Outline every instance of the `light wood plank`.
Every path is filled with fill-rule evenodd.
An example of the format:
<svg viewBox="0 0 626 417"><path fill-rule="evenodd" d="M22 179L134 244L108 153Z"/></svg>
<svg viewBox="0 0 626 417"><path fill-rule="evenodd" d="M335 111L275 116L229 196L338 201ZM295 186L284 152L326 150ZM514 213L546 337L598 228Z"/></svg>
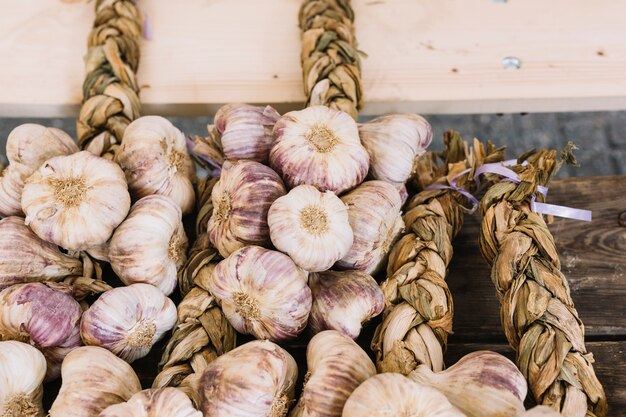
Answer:
<svg viewBox="0 0 626 417"><path fill-rule="evenodd" d="M361 49L369 55L363 64L366 105L363 115L394 111L414 111L428 113L452 113L626 109L626 0L589 2L585 0L512 0L506 3L489 0L353 0L357 18L356 27ZM272 103L284 110L299 107L303 100L299 59L299 32L296 15L301 0L186 0L182 2L156 0L140 2L148 14L154 38L143 43L139 80L148 87L141 91L146 113L207 115L224 102ZM86 38L93 19L93 2L70 0L0 0L0 116L76 116L80 98ZM517 56L523 61L520 71L502 69L501 59L506 56Z"/></svg>

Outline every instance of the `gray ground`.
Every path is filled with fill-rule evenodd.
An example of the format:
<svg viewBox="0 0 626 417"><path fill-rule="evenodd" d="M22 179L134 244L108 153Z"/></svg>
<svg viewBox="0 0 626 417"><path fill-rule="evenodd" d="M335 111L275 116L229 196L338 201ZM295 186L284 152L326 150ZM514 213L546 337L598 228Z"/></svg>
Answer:
<svg viewBox="0 0 626 417"><path fill-rule="evenodd" d="M507 155L513 157L533 147L561 148L568 140L574 141L581 149L576 153L581 167L564 167L559 176L580 176L626 174L626 111L620 112L559 113L516 114L498 115L435 115L426 117L433 126L435 137L433 149L442 149L442 135L445 130L452 129L458 130L467 140L473 136L483 139L491 139L495 144L507 146ZM75 138L75 119L25 119L7 118L0 120L0 153L4 154L4 141L11 130L21 123L34 122L63 129ZM177 118L169 118L178 127L187 134L205 134L209 118ZM0 155L4 163L4 155Z"/></svg>

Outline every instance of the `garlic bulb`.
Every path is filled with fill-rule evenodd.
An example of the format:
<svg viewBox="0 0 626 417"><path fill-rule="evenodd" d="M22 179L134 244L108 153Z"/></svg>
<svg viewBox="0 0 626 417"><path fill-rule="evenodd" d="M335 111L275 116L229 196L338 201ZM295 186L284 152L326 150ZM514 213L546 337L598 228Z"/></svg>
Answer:
<svg viewBox="0 0 626 417"><path fill-rule="evenodd" d="M130 363L147 355L154 344L168 331L172 329L176 321L176 305L158 289L151 285L145 284L134 284L126 287L120 287L112 289L102 294L83 315L80 330L81 336L85 344L104 347Z"/></svg>
<svg viewBox="0 0 626 417"><path fill-rule="evenodd" d="M0 339L5 340L16 340L28 342L41 350L47 361L46 379L51 380L58 376L61 363L67 354L81 344L79 329L82 310L80 304L68 293L53 289L42 283L30 283L13 285L0 292Z"/></svg>
<svg viewBox="0 0 626 417"><path fill-rule="evenodd" d="M130 199L123 173L118 165L106 159L98 157L86 151L66 156L60 156L47 160L26 182L22 197L22 207L26 217L25 221L39 237L69 250L83 250L103 243L109 239L113 231L127 215L130 205Z"/></svg>
<svg viewBox="0 0 626 417"><path fill-rule="evenodd" d="M42 353L28 344L16 341L5 341L0 343L0 415L9 417L13 416L36 417L42 417L46 415L42 405L43 381L46 370L46 361Z"/></svg>
<svg viewBox="0 0 626 417"><path fill-rule="evenodd" d="M297 374L297 364L289 353L277 345L269 341L251 341L217 358L208 365L197 382L200 393L200 409L205 416L218 417L272 417L285 416L290 404L293 399Z"/></svg>
<svg viewBox="0 0 626 417"><path fill-rule="evenodd" d="M337 417L342 415L342 410L347 399L362 382L376 374L375 366L365 351L358 346L352 339L334 330L328 330L319 333L312 338L308 345L306 354L308 370L302 394L296 406L288 416L293 417Z"/></svg>
<svg viewBox="0 0 626 417"><path fill-rule="evenodd" d="M562 414L546 406L536 406L522 414L518 417L562 417Z"/></svg>
<svg viewBox="0 0 626 417"><path fill-rule="evenodd" d="M451 404L442 393L435 389L415 383L401 374L395 373L384 373L373 376L360 385L347 400L341 417L361 417L365 416L372 417L408 416L415 417L465 417L465 415Z"/></svg>
<svg viewBox="0 0 626 417"><path fill-rule="evenodd" d="M446 370L434 374L428 366L422 365L410 374L409 378L420 384L430 386L439 390L444 393L450 402L462 411L469 417L487 417L514 416L524 411L523 402L526 396L527 390L526 382L522 374L512 362L503 356L494 352L486 351L478 351L466 355L455 364Z"/></svg>
<svg viewBox="0 0 626 417"><path fill-rule="evenodd" d="M59 129L46 127L36 124L27 123L19 126L12 130L7 139L6 154L10 164L3 172L0 178L0 217L15 215L22 215L21 198L25 180L46 160L55 156L68 155L79 151L78 147L69 135Z"/></svg>
<svg viewBox="0 0 626 417"><path fill-rule="evenodd" d="M181 210L175 202L166 196L158 195L150 195L139 200L132 206L128 216L115 231L108 246L108 258L113 270L125 284L143 282L151 284L157 287L166 295L171 294L177 285L177 271L185 263L188 240L183 227Z"/></svg>
<svg viewBox="0 0 626 417"><path fill-rule="evenodd" d="M358 128L353 118L346 113L323 106L311 106L303 110L290 112L284 115L277 121L273 131L276 140L270 152L270 164L283 178L290 187L306 184L313 185L321 191L331 191L337 194L354 187L363 181L369 169L369 157L359 138Z"/></svg>
<svg viewBox="0 0 626 417"><path fill-rule="evenodd" d="M353 243L353 232L349 222L347 207L336 195L328 191L324 193L318 191L315 187L308 185L302 185L293 189L285 196L278 198L269 209L268 218L271 239L276 248L288 254L297 265L308 271L314 272L327 270L337 261L346 255Z"/></svg>
<svg viewBox="0 0 626 417"><path fill-rule="evenodd" d="M419 115L413 114L394 114L379 117L359 125L360 138L370 157L370 172L373 178L396 184L401 184L406 182L411 174L415 158L424 154L432 139L432 129L429 123Z"/></svg>
<svg viewBox="0 0 626 417"><path fill-rule="evenodd" d="M355 340L359 335L363 324L383 311L384 307L384 295L378 284L371 275L361 271L344 271L340 272L326 271L327 272L311 273L309 277L309 286L312 292L313 300L309 322L310 329L314 333L330 329L339 331Z"/></svg>
<svg viewBox="0 0 626 417"><path fill-rule="evenodd" d="M194 164L188 153L184 134L163 117L157 116L143 116L130 123L124 132L122 143L116 154L115 159L125 172L130 191L135 200L149 195L156 194L164 195L171 198L181 209L183 214L189 213L194 209L195 195L192 182L195 178Z"/></svg>
<svg viewBox="0 0 626 417"><path fill-rule="evenodd" d="M26 226L22 218L12 216L0 220L0 290L14 284L35 281L41 281L50 280L57 281L69 276L80 276L83 272L82 262L78 259L63 254L56 245L43 241Z"/></svg>
<svg viewBox="0 0 626 417"><path fill-rule="evenodd" d="M141 390L140 381L131 366L104 348L93 346L86 346L75 349L67 356L62 365L62 383L59 393L50 410L50 417L94 417L111 405L127 401L136 393Z"/></svg>
<svg viewBox="0 0 626 417"><path fill-rule="evenodd" d="M247 159L262 162L268 161L270 150L274 141L272 130L280 115L275 109L270 106L261 107L244 104L227 104L218 110L214 118L215 128L221 143L224 155L228 159L238 160Z"/></svg>
<svg viewBox="0 0 626 417"><path fill-rule="evenodd" d="M208 224L208 232L210 240L224 258L238 249L250 244L265 246L269 244L268 210L273 202L279 197L285 195L286 191L283 183L279 176L268 167L253 161L238 161L232 164L224 164L221 175L212 192L213 212Z"/></svg>
<svg viewBox="0 0 626 417"><path fill-rule="evenodd" d="M306 326L312 302L311 291L307 284L307 273L301 269L285 254L255 246L247 246L235 252L217 265L209 280L208 291L217 298L227 319L236 330L244 334L251 334L259 339L268 339L274 341L282 341L294 338L303 331Z"/></svg>
<svg viewBox="0 0 626 417"><path fill-rule="evenodd" d="M194 408L189 398L180 390L176 388L168 387L169 388L143 390L135 394L125 403L115 404L108 407L100 413L98 417L202 417L202 413Z"/></svg>
<svg viewBox="0 0 626 417"><path fill-rule="evenodd" d="M348 253L337 262L336 266L345 269L354 269L363 270L370 274L375 274L386 260L388 252L400 233L404 228L404 223L401 214L402 201L398 192L392 185L384 181L375 181L365 182L349 193L340 198L347 205L350 224L354 233L354 242Z"/></svg>

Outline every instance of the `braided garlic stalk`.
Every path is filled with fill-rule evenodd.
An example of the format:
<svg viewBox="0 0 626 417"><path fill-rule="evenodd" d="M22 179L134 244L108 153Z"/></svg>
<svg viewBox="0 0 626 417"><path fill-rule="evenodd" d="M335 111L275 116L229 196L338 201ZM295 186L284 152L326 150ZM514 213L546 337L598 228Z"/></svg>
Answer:
<svg viewBox="0 0 626 417"><path fill-rule="evenodd" d="M545 186L560 167L562 160L557 160L556 151L543 150L529 157L527 165L511 168L519 175L521 183L499 182L492 186L482 199L481 210L483 217L480 238L480 245L483 256L492 267L491 277L501 302L501 319L507 339L517 353L517 365L526 378L537 402L557 410L565 417L604 417L608 410L604 391L594 372L592 354L587 352L584 341L584 327L573 304L568 283L562 272L556 245L542 215L531 211L530 202L538 186ZM566 148L565 159L573 156Z"/></svg>

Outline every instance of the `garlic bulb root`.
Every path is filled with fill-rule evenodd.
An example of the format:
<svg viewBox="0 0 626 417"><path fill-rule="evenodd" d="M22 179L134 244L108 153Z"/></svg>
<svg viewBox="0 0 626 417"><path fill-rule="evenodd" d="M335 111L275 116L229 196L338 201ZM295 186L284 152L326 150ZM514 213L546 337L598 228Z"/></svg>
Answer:
<svg viewBox="0 0 626 417"><path fill-rule="evenodd" d="M126 403L115 404L108 407L101 412L98 417L202 417L202 413L194 408L189 398L180 390L176 388L169 387L161 389L150 389L141 391L135 394Z"/></svg>
<svg viewBox="0 0 626 417"><path fill-rule="evenodd" d="M0 345L0 385L0 416L42 417L46 415L42 405L42 398L43 390L42 385L46 370L46 361L42 353L32 346L18 341L2 341Z"/></svg>

